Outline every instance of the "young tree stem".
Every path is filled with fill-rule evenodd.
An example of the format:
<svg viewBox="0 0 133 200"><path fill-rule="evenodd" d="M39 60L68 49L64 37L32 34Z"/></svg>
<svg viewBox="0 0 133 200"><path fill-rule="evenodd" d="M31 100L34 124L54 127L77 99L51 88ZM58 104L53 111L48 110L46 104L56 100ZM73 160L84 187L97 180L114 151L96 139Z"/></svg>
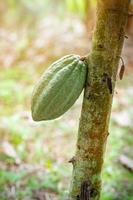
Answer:
<svg viewBox="0 0 133 200"><path fill-rule="evenodd" d="M123 44L125 33L125 27L128 15L128 11L130 0L97 0L97 17L96 24L93 36L91 53L89 54L88 61L88 77L86 83L84 96L81 115L79 126L78 136L76 149L75 160L73 164L73 172L69 196L68 200L100 200L101 184L101 172L103 164L104 156L105 149L108 135L108 128L113 96L117 73L119 60Z"/></svg>

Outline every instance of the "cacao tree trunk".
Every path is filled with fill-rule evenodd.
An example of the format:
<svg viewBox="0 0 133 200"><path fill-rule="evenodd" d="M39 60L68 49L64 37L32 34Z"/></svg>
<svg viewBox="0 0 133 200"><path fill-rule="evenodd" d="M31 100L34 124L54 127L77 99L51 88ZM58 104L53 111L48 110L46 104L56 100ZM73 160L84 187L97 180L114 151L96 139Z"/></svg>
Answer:
<svg viewBox="0 0 133 200"><path fill-rule="evenodd" d="M97 0L97 17L96 24L93 37L92 46L92 50L88 58L88 75L86 83L81 115L79 127L77 144L76 149L76 153L74 157L71 161L73 165L73 172L69 196L69 200L100 200L101 182L101 173L104 157L105 148L107 140L108 134L108 127L111 109L112 101L118 68L118 63L119 61L125 34L125 27L128 15L128 11L130 0Z"/></svg>

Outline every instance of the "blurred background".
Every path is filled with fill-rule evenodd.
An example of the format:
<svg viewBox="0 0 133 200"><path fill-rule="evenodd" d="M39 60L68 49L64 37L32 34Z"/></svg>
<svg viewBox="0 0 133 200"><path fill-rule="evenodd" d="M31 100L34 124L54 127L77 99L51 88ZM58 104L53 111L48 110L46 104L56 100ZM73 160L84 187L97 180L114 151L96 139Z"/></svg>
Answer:
<svg viewBox="0 0 133 200"><path fill-rule="evenodd" d="M74 153L77 135L78 125L82 101L82 94L70 110L60 118L56 120L36 123L31 119L30 104L31 95L34 85L41 75L44 70L54 61L63 56L70 53L85 55L91 49L91 41L95 22L96 4L96 0L52 0L0 0L0 99L0 200L44 200L53 199L64 200L68 192L72 170L72 166L68 162ZM121 82L118 77L114 98L108 141L105 160L102 177L103 183L102 200L133 200L133 138L133 75L133 20L130 16L126 28L126 36L122 54L126 67L126 74ZM130 10L133 10L131 5Z"/></svg>

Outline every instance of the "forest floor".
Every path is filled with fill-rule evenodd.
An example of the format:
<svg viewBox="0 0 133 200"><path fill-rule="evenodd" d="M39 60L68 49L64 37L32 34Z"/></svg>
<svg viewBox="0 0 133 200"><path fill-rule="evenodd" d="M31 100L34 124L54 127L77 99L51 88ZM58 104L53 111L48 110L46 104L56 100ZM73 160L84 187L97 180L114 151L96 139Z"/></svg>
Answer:
<svg viewBox="0 0 133 200"><path fill-rule="evenodd" d="M29 38L26 37L26 32L21 30L21 39L19 33L10 33L4 30L0 32L3 38L3 51L0 56L0 120L0 200L44 200L46 195L51 195L52 199L65 200L67 195L71 179L72 167L68 162L74 154L82 101L82 94L72 108L58 120L35 123L31 118L30 105L31 94L35 83L42 72L47 65L58 57L62 56L62 52L66 54L74 52L84 54L90 45L86 46L87 38L82 28L80 30L78 23L75 29L66 22L66 27L58 32L54 33L54 40L53 36L48 28L48 23L38 28L45 30L46 26L50 33L41 31L39 37ZM123 166L119 161L122 154L129 158L133 159L132 139L133 135L133 82L132 74L133 72L132 49L128 48L131 44L126 44L125 49L123 53L127 66L126 72L123 81L117 80L116 90L114 97L108 140L102 176L103 182L103 188L101 200L133 200L133 172ZM79 43L75 42L73 45L71 44L77 34L77 41L83 41ZM72 30L72 33L66 31L68 28ZM57 27L51 27L56 29L59 26L57 22ZM83 48L83 52L79 51Z"/></svg>

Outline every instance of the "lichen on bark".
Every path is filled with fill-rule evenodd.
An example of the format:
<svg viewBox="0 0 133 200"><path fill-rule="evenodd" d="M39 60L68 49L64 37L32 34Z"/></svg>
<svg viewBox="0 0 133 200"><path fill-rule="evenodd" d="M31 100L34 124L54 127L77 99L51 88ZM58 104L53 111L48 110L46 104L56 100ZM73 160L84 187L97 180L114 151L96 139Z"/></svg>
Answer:
<svg viewBox="0 0 133 200"><path fill-rule="evenodd" d="M97 0L97 17L96 24L93 36L91 53L89 54L88 61L88 77L86 83L83 102L79 127L75 158L73 165L73 172L71 184L70 188L70 192L68 200L100 200L101 182L101 172L104 159L104 155L108 134L108 128L110 116L113 95L114 91L119 60L121 52L124 39L126 22L128 15L128 9L130 0ZM82 188L85 184L86 189L88 184L88 188L82 197Z"/></svg>

